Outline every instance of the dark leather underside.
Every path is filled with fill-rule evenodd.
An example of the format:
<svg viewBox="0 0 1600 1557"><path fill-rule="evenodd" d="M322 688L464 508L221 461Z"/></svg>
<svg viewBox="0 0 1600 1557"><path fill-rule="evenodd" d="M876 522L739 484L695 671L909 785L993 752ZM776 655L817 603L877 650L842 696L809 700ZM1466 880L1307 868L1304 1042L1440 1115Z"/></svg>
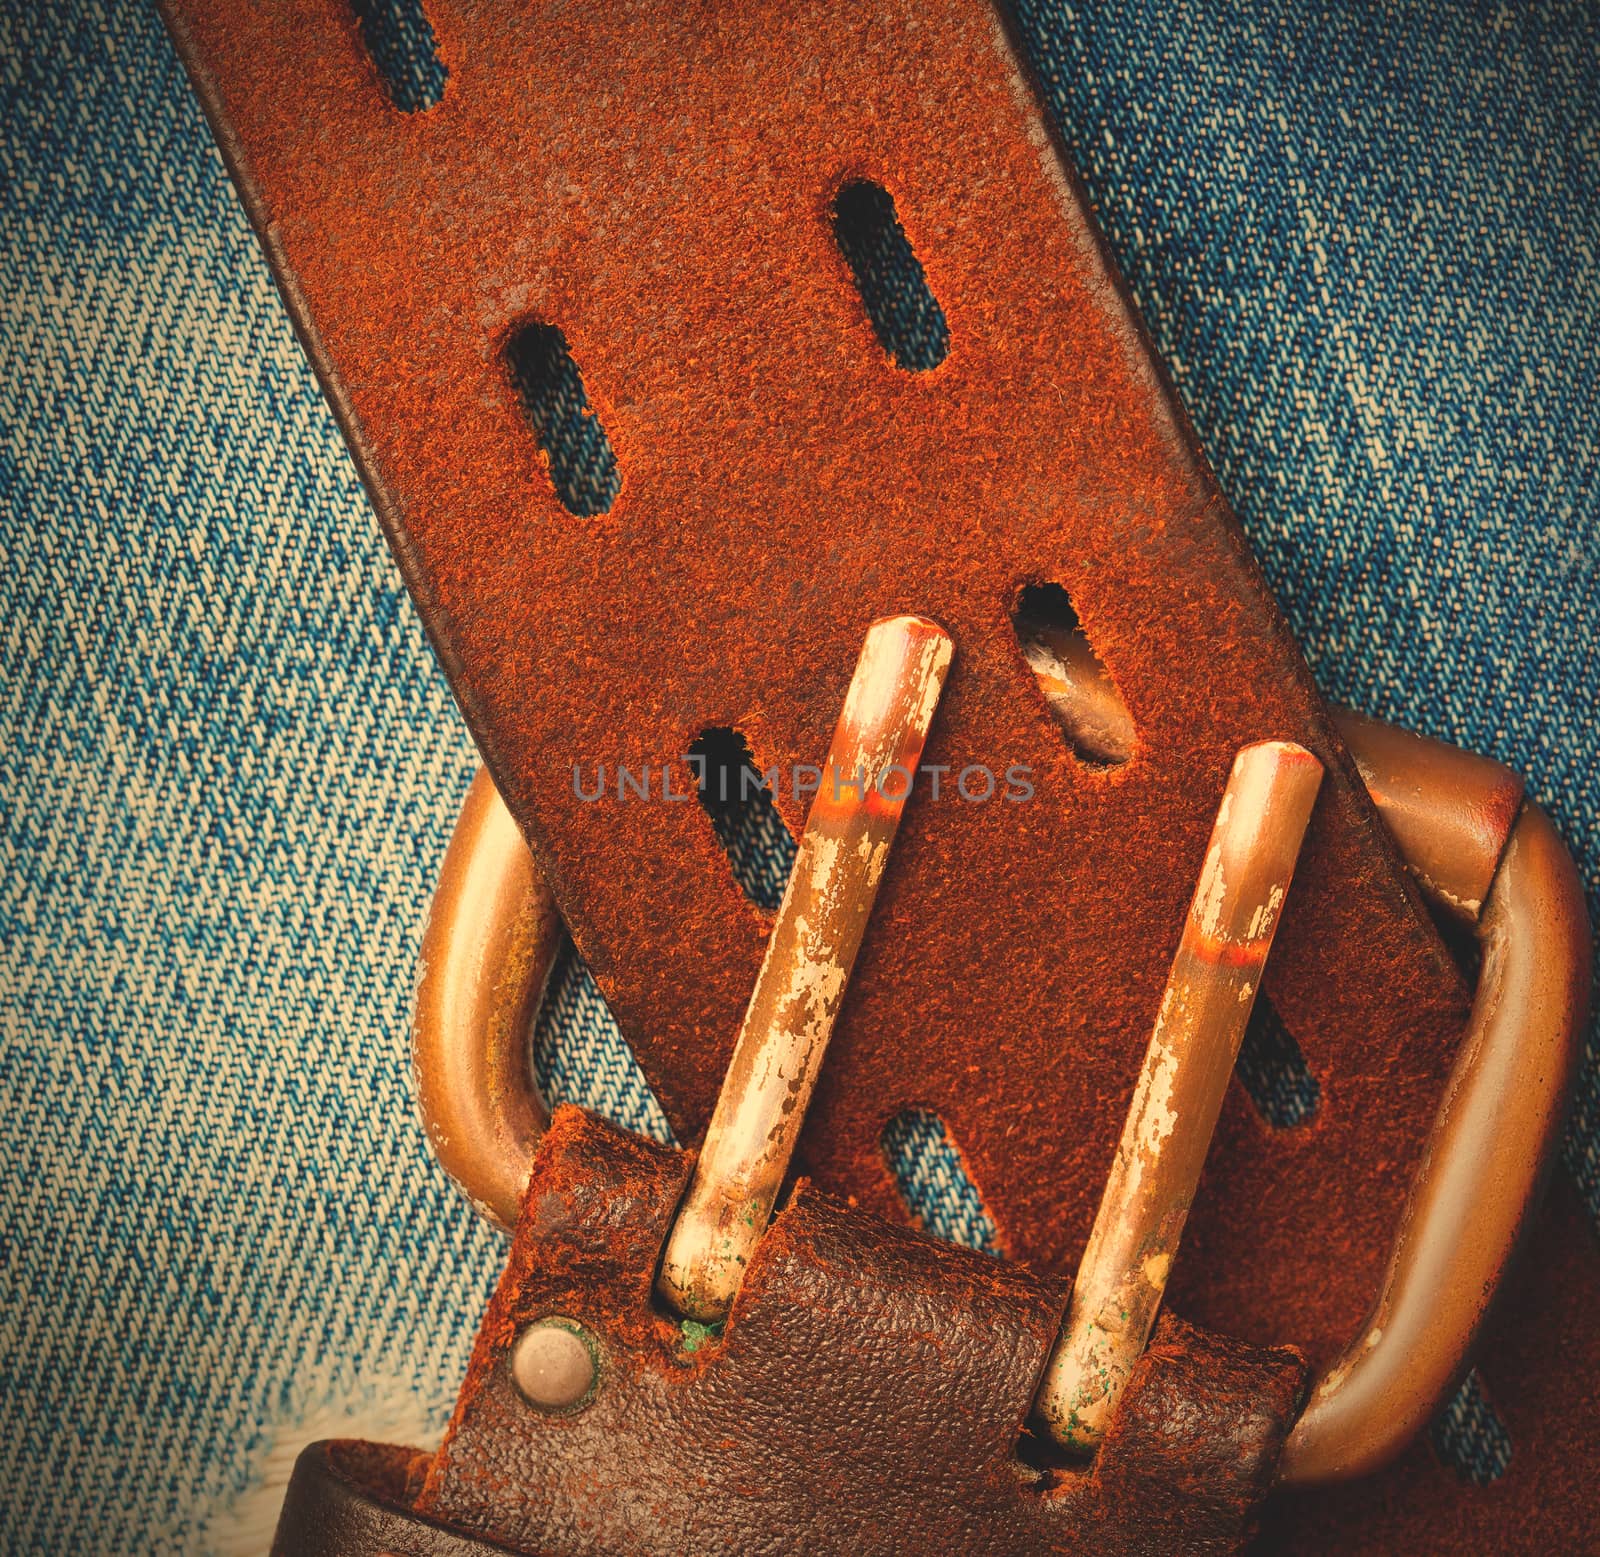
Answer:
<svg viewBox="0 0 1600 1557"><path fill-rule="evenodd" d="M1060 1292L992 1262L916 1240L802 1192L758 1256L726 1348L687 1355L649 1300L647 1272L687 1163L563 1109L547 1146L509 1270L486 1318L448 1447L438 1461L421 1452L359 1443L313 1444L300 1457L273 1550L285 1557L458 1557L510 1548L451 1529L452 1519L529 1543L527 1551L657 1550L688 1528L680 1549L709 1550L730 1530L752 1550L791 1551L819 1508L837 1523L819 1538L865 1553L883 1510L907 1521L903 1551L954 1495L995 1522L966 1526L960 1538L1055 1542L1082 1516L1082 1550L1100 1550L1097 1520L1125 1501L1156 1550L1188 1551L1204 1517L1223 1546L1244 1528L1297 1374L1288 1358L1216 1341L1169 1319L1133 1387L1114 1437L1125 1465L1102 1459L1098 1481L1051 1492L1016 1475L1015 1432ZM1518 1449L1507 1476L1491 1488L1465 1488L1420 1443L1393 1470L1350 1486L1267 1500L1259 1552L1580 1552L1593 1545L1582 1489L1566 1468L1590 1462L1593 1404L1584 1369L1550 1368L1548 1357L1578 1355L1591 1328L1587 1295L1596 1276L1577 1205L1560 1193L1494 1329L1486 1372ZM505 1383L504 1351L522 1321L549 1311L583 1318L600 1332L608 1366L596 1416L551 1420L523 1410ZM845 1485L868 1499L864 1511L844 1509ZM435 1473L421 1514L416 1504L431 1467Z"/></svg>
<svg viewBox="0 0 1600 1557"><path fill-rule="evenodd" d="M350 1440L316 1442L306 1447L297 1460L271 1550L273 1557L479 1557L483 1554L504 1554L509 1548L456 1532L416 1514L410 1506L409 1484L425 1470L428 1456L417 1450Z"/></svg>
<svg viewBox="0 0 1600 1557"><path fill-rule="evenodd" d="M1167 1318L1137 1371L1091 1471L1032 1466L1017 1448L1065 1294L1012 1266L903 1231L801 1186L759 1247L722 1338L687 1350L682 1331L652 1304L651 1277L691 1159L619 1132L575 1109L561 1109L540 1149L507 1271L485 1317L452 1427L415 1504L423 1517L524 1550L562 1557L602 1553L1034 1553L1168 1554L1234 1551L1245 1537L1297 1409L1305 1368L1297 1353L1221 1340ZM506 1353L524 1325L552 1313L580 1320L601 1342L602 1374L594 1401L574 1417L548 1417L529 1408L512 1384ZM337 1519L367 1539L323 1445L315 1447L285 1515L285 1533ZM419 1462L388 1461L388 1498L402 1504ZM371 1550L323 1544L315 1553ZM458 1550L419 1542L418 1552Z"/></svg>

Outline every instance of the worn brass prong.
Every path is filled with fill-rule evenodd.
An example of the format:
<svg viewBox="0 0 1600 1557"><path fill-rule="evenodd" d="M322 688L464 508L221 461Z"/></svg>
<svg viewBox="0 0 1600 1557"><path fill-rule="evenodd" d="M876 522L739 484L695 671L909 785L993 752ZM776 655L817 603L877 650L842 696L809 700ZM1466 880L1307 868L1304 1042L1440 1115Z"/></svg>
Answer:
<svg viewBox="0 0 1600 1557"><path fill-rule="evenodd" d="M788 1167L953 654L953 642L941 627L918 616L902 616L876 621L866 636L765 955L689 1188L668 1239L656 1287L666 1301L693 1320L714 1321L725 1317L742 1281L745 1264L765 1228Z"/></svg>
<svg viewBox="0 0 1600 1557"><path fill-rule="evenodd" d="M1077 1274L1069 1307L1037 1398L1037 1412L1054 1437L1067 1447L1088 1452L1098 1443L1153 1327L1275 932L1323 772L1317 757L1290 741L1266 741L1242 748L1233 764L1102 1199Z"/></svg>

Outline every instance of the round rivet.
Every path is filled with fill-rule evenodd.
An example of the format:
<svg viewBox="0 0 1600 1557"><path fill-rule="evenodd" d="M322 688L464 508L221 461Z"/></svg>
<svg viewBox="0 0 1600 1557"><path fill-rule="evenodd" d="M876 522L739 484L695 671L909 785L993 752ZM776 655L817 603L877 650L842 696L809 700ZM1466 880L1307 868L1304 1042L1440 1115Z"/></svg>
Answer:
<svg viewBox="0 0 1600 1557"><path fill-rule="evenodd" d="M529 1404L546 1413L571 1412L587 1404L598 1382L598 1342L579 1322L562 1316L550 1315L531 1323L516 1339L509 1358L512 1380Z"/></svg>

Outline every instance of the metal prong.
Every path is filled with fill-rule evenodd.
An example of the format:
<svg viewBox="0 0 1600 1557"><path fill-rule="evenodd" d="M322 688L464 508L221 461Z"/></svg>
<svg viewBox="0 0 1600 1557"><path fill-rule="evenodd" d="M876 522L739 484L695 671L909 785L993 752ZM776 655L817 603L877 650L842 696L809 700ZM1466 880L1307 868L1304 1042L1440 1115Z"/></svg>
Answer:
<svg viewBox="0 0 1600 1557"><path fill-rule="evenodd" d="M941 627L920 617L904 616L877 621L868 630L767 949L691 1182L668 1240L657 1286L662 1297L689 1318L710 1322L725 1317L737 1292L749 1255L764 1231L787 1170L949 666L954 644Z"/></svg>
<svg viewBox="0 0 1600 1557"><path fill-rule="evenodd" d="M1037 1412L1054 1437L1068 1447L1088 1452L1100 1440L1154 1323L1286 896L1323 772L1319 760L1297 744L1272 740L1242 748L1233 764L1115 1157L1075 1282L1072 1299L1037 1398Z"/></svg>

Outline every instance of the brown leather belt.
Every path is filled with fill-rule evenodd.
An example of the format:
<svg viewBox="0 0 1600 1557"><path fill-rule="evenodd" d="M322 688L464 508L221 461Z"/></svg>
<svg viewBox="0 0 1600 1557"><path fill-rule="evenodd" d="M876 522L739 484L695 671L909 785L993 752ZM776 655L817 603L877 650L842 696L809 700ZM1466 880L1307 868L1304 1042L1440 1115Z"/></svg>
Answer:
<svg viewBox="0 0 1600 1557"><path fill-rule="evenodd" d="M799 1158L821 1189L904 1221L879 1142L886 1122L911 1103L945 1119L1013 1256L1048 1274L1077 1266L1231 753L1264 735L1303 743L1328 770L1267 983L1268 997L1323 1086L1313 1124L1275 1131L1231 1093L1170 1291L1187 1318L1267 1347L1291 1342L1325 1369L1364 1322L1468 1015L1468 988L1411 883L1199 452L1000 20L977 0L729 9L652 0L618 9L429 4L449 83L437 105L410 115L394 107L343 0L165 0L166 16L495 783L681 1140L703 1130L762 951L767 921L745 899L699 806L584 800L572 774L597 763L687 774L682 754L707 729L739 730L761 769L821 753L867 622L900 611L929 612L961 646L929 750L942 763L1024 763L1036 777L1034 803L928 805L907 818L812 1107ZM1062 739L1017 634L1024 592L1059 585L1133 720L1132 758L1112 768L1087 762ZM1392 1546L1442 1528L1481 1537L1488 1507L1412 1456L1375 1487L1278 1514L1311 1545L1359 1506L1364 1532ZM946 332L926 361L888 349L841 218L858 190L915 255ZM1527 1451L1492 1496L1534 1528L1564 1528L1537 1467L1600 1429L1597 1407L1562 1395L1573 1370L1542 1367L1519 1379L1520 1398L1564 1401L1563 1419L1516 1424ZM575 375L614 464L573 476L540 427ZM1559 1260L1583 1291L1594 1278L1592 1250L1566 1240ZM798 832L803 802L780 788L777 806Z"/></svg>
<svg viewBox="0 0 1600 1557"><path fill-rule="evenodd" d="M1370 1315L1348 1347L1322 1371L1286 1445L1279 1479L1308 1485L1368 1472L1387 1462L1413 1438L1458 1375L1518 1237L1561 1125L1586 1003L1587 935L1580 883L1565 849L1538 807L1524 807L1520 782L1498 764L1345 712L1339 719L1367 786L1430 902L1479 937L1483 960L1472 1012ZM547 1114L529 1070L526 1035L562 942L556 904L485 773L478 775L446 859L420 954L412 1064L421 1115L436 1157L481 1212L506 1229L515 1225Z"/></svg>

